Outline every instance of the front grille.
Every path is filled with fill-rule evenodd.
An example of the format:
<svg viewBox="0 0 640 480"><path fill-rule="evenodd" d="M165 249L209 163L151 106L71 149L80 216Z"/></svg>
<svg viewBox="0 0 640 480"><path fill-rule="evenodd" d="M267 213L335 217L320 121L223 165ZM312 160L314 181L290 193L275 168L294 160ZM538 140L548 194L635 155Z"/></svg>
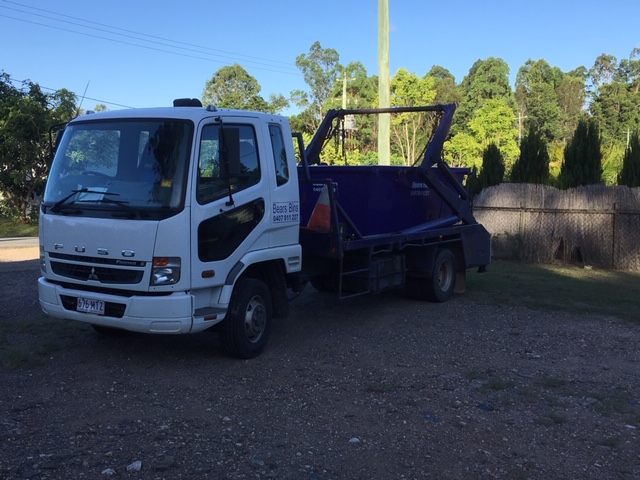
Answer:
<svg viewBox="0 0 640 480"><path fill-rule="evenodd" d="M141 282L144 275L144 270L135 270L86 265L87 264L63 263L64 262L51 261L51 267L53 272L57 275L77 280L87 281L88 280L94 280L104 284L136 284Z"/></svg>
<svg viewBox="0 0 640 480"><path fill-rule="evenodd" d="M63 254L54 252L50 252L48 256L52 259L69 261L79 263L86 263L107 265L111 265L135 267L144 267L147 262L127 259L117 259L105 257L90 257L77 255Z"/></svg>

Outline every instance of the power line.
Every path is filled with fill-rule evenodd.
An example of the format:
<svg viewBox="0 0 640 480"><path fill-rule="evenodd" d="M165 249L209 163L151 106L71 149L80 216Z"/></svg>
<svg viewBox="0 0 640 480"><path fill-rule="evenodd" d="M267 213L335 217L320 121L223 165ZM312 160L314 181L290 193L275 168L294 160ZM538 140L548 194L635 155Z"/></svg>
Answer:
<svg viewBox="0 0 640 480"><path fill-rule="evenodd" d="M0 5L0 8L38 17L57 22L61 22L83 28L89 28L109 34L184 51L221 58L227 60L238 61L240 56L245 58L245 62L257 65L262 65L263 67L252 67L258 69L278 73L293 75L302 75L298 72L294 71L294 67L287 63L223 51L146 34L66 15L59 14L55 12L28 6L8 0L3 0L4 3L9 3L59 16L73 19L91 25L98 25L109 29L91 27L83 24L55 18L49 16ZM186 57L226 64L224 61L167 50L161 48L133 43L52 25L7 15L0 15L3 17L45 27L123 44ZM116 32L110 30L117 30L134 34L130 35ZM139 37L147 37L155 40L148 40ZM210 52L222 52L220 53L208 53ZM262 68L265 66L271 68ZM163 42L155 41L162 40Z"/></svg>
<svg viewBox="0 0 640 480"><path fill-rule="evenodd" d="M21 83L19 84L32 83L37 84L41 89L49 91L56 92L61 89L56 89L38 84L27 79L23 80L18 80L13 78L9 75L9 80L13 83ZM124 108L136 108L131 106L130 106L99 99L97 99L90 97L85 96L83 97L85 100L89 100L104 104L111 105ZM79 97L78 94L70 90L66 89L67 90L77 97Z"/></svg>
<svg viewBox="0 0 640 480"><path fill-rule="evenodd" d="M286 68L295 70L298 68L288 62L268 59L221 50L199 45L166 38L117 27L106 24L64 14L23 4L9 0L4 0L2 2L17 5L21 7L43 12L60 17L73 19L88 24L101 26L113 30L125 32L144 37L170 42L178 45L182 45L196 48L202 50L221 53L233 56L230 58L243 57L249 59L253 59L276 64L281 64ZM36 15L29 12L13 9L14 10L32 15ZM41 15L37 15L57 21L63 21ZM78 26L86 27L83 24ZM115 33L109 31L107 33ZM73 22L66 22L73 24ZM139 39L145 41L149 40Z"/></svg>

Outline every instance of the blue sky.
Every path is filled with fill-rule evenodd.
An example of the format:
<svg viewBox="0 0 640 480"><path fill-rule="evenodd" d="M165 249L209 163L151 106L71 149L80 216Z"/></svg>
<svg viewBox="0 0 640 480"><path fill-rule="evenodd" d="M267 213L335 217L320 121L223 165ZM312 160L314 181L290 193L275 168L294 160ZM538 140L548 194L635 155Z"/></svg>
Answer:
<svg viewBox="0 0 640 480"><path fill-rule="evenodd" d="M272 93L288 96L295 89L308 89L294 61L299 54L306 54L315 41L338 51L342 64L360 60L370 75L378 74L378 0L244 0L240 1L200 0L59 0L51 3L40 0L0 0L0 30L3 40L0 69L17 80L28 79L50 89L68 88L80 96L87 90L82 108L89 109L102 102L112 109L169 105L175 97L200 97L206 81L222 66L238 63L259 81L264 99ZM529 59L542 59L566 72L582 65L590 68L601 53L627 59L634 47L640 47L640 3L636 0L554 0L476 0L429 1L425 0L389 0L390 22L390 75L402 67L421 76L437 64L449 70L460 83L476 60L498 56L510 66L512 84L519 68Z"/></svg>

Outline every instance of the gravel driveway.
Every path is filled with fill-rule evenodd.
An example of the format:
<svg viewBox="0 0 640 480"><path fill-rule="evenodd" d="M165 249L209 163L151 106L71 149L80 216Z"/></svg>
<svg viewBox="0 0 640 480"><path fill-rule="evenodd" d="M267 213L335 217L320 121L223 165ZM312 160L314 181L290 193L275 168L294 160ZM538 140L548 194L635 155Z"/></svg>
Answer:
<svg viewBox="0 0 640 480"><path fill-rule="evenodd" d="M37 305L37 260L4 263L0 271L3 296L0 300L0 478L5 479L201 479L600 479L640 479L640 325L614 318L542 312L521 308L473 303L462 294L444 305L409 301L397 292L339 302L332 296L309 289L292 303L292 316L275 324L267 350L256 360L238 361L223 356L215 333L184 336L99 335L86 325L47 319Z"/></svg>

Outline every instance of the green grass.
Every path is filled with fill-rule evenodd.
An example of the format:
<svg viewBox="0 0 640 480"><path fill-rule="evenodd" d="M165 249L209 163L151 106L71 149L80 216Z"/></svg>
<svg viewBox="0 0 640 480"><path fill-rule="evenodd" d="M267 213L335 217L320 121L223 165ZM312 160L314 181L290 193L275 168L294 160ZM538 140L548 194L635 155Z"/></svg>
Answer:
<svg viewBox="0 0 640 480"><path fill-rule="evenodd" d="M15 237L33 237L38 236L38 223L26 223L28 224L17 223L0 217L0 238Z"/></svg>
<svg viewBox="0 0 640 480"><path fill-rule="evenodd" d="M628 272L581 268L567 265L546 265L496 261L490 265L486 273L468 272L466 297L474 301L481 303L523 306L535 309L567 311L577 313L611 315L640 322L640 310L637 305L640 294L640 272Z"/></svg>

